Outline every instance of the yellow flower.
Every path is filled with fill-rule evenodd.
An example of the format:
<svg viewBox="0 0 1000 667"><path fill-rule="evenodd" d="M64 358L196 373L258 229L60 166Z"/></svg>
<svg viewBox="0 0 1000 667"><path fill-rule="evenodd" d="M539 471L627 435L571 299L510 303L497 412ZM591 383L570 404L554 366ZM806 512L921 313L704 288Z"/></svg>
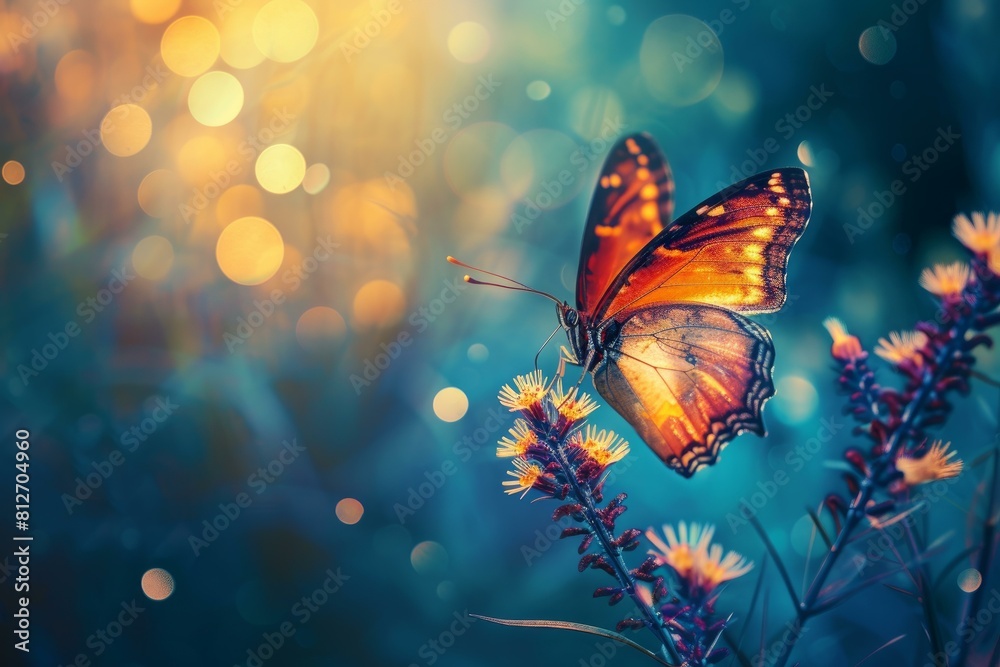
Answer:
<svg viewBox="0 0 1000 667"><path fill-rule="evenodd" d="M577 387L573 387L568 393L563 392L561 379L551 391L551 398L559 413L569 421L577 421L583 419L599 407L587 393L578 393Z"/></svg>
<svg viewBox="0 0 1000 667"><path fill-rule="evenodd" d="M923 457L917 458L902 456L896 462L897 469L903 473L905 482L909 487L924 483L958 476L963 468L963 460L951 460L958 452L949 450L950 442L943 445L941 441L936 441Z"/></svg>
<svg viewBox="0 0 1000 667"><path fill-rule="evenodd" d="M936 265L931 269L924 269L919 280L920 285L928 291L940 297L955 297L962 293L970 279L970 267L959 261L949 265Z"/></svg>
<svg viewBox="0 0 1000 667"><path fill-rule="evenodd" d="M512 438L504 437L498 441L499 446L497 452L497 457L523 457L530 446L536 444L538 441L537 435L530 428L527 422L519 418L509 432Z"/></svg>
<svg viewBox="0 0 1000 667"><path fill-rule="evenodd" d="M660 564L667 564L692 587L708 594L720 584L746 574L754 565L736 552L725 553L722 546L715 544L710 544L715 530L715 526L680 522L677 531L670 525L663 526L666 543L651 529L646 531L646 536L658 550L649 550L650 554L655 556Z"/></svg>
<svg viewBox="0 0 1000 667"><path fill-rule="evenodd" d="M587 425L585 435L578 433L573 436L573 442L601 467L606 467L623 459L629 453L630 448L627 442L612 431L598 430L591 425Z"/></svg>
<svg viewBox="0 0 1000 667"><path fill-rule="evenodd" d="M844 361L851 361L857 359L862 356L863 352L859 339L855 336L849 334L841 321L836 318L831 317L824 320L823 324L833 339L832 354L835 358Z"/></svg>
<svg viewBox="0 0 1000 667"><path fill-rule="evenodd" d="M547 381L539 369L526 375L520 375L514 378L515 389L511 389L510 385L504 385L499 394L499 402L512 411L525 410L537 405L545 396L547 392Z"/></svg>
<svg viewBox="0 0 1000 667"><path fill-rule="evenodd" d="M722 583L739 577L749 572L753 567L753 563L748 561L740 554L733 551L723 554L723 547L714 543L709 549L707 556L702 560L701 569L701 588L706 591L711 591Z"/></svg>
<svg viewBox="0 0 1000 667"><path fill-rule="evenodd" d="M880 338L875 353L887 361L896 365L909 361L919 366L923 364L923 358L917 351L926 345L928 341L927 336L921 332L891 332L888 339Z"/></svg>
<svg viewBox="0 0 1000 667"><path fill-rule="evenodd" d="M504 491L509 495L520 493L522 499L544 475L542 468L537 463L530 463L522 459L514 459L515 470L506 473L514 479L501 482L503 486L513 487Z"/></svg>
<svg viewBox="0 0 1000 667"><path fill-rule="evenodd" d="M993 213L986 215L981 212L972 212L971 218L963 214L959 214L954 218L953 227L953 234L971 251L978 254L985 254L1000 246L1000 215Z"/></svg>

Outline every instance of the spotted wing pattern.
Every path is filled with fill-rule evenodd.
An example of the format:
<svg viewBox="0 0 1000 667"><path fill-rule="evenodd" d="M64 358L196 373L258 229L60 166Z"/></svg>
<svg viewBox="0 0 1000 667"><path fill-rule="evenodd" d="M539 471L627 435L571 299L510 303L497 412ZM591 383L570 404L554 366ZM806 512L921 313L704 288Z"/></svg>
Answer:
<svg viewBox="0 0 1000 667"><path fill-rule="evenodd" d="M587 221L578 271L577 294L577 308L584 312L591 312L621 269L669 223L674 209L674 183L668 163L650 136L641 134L628 137L617 144L609 154L597 184Z"/></svg>

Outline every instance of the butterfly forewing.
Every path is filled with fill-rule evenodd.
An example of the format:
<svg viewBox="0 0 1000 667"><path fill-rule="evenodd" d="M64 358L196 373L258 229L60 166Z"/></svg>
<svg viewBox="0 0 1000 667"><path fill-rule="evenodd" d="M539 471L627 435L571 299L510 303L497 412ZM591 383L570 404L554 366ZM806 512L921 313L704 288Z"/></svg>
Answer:
<svg viewBox="0 0 1000 667"><path fill-rule="evenodd" d="M623 139L610 152L599 178L586 224L577 281L577 309L587 313L592 312L611 283L630 260L664 229L672 217L674 184L668 163L650 137L640 134Z"/></svg>
<svg viewBox="0 0 1000 667"><path fill-rule="evenodd" d="M721 306L746 314L773 312L783 305L786 295L785 281L788 255L807 224L811 209L811 199L807 175L801 169L789 168L762 173L747 179L710 198L682 217L651 241L625 266L603 297L595 313L595 321L605 320L645 305L668 303L700 303Z"/></svg>

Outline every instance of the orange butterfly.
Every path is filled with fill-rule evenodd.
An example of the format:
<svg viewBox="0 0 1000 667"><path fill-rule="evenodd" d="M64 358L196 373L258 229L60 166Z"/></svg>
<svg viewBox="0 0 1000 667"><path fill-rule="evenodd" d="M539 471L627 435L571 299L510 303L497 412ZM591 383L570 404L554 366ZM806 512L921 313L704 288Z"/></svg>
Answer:
<svg viewBox="0 0 1000 667"><path fill-rule="evenodd" d="M630 135L614 147L603 167L586 224L578 272L576 309L558 301L558 320L567 333L575 362L591 373L596 389L634 428L668 466L687 478L703 466L714 464L723 445L745 431L765 435L761 412L763 403L775 393L771 375L775 351L768 331L742 315L775 312L785 303L787 259L810 217L811 199L808 177L802 169L788 168L758 174L725 189L668 225L673 211L674 184L668 164L650 136Z"/></svg>

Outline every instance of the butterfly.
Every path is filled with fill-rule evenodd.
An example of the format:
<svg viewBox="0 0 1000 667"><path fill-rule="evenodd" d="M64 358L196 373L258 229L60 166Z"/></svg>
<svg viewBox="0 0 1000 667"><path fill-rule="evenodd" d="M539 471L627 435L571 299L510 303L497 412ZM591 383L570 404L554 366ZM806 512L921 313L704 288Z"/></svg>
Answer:
<svg viewBox="0 0 1000 667"><path fill-rule="evenodd" d="M564 350L564 358L589 372L600 395L626 419L667 466L686 477L715 463L722 448L742 432L766 435L762 417L763 404L774 395L773 377L774 347L767 329L744 316L778 311L785 302L787 258L808 223L812 206L808 176L799 168L783 168L754 175L723 190L672 222L675 186L668 163L649 134L633 134L616 143L602 168L587 219L579 262L575 307L510 279L521 290L541 294L556 302L559 323L568 336L570 350ZM474 268L449 257L454 264Z"/></svg>
<svg viewBox="0 0 1000 667"><path fill-rule="evenodd" d="M558 308L559 323L568 335L573 361L591 373L596 390L626 419L667 466L686 477L716 462L721 449L743 431L765 436L761 407L774 393L772 374L774 348L768 330L744 316L780 310L786 298L786 271L790 251L806 227L812 209L807 173L794 167L756 174L714 195L671 223L675 186L668 163L651 137L640 133L623 139L612 149L601 171L586 223L578 272L575 308L563 303Z"/></svg>

